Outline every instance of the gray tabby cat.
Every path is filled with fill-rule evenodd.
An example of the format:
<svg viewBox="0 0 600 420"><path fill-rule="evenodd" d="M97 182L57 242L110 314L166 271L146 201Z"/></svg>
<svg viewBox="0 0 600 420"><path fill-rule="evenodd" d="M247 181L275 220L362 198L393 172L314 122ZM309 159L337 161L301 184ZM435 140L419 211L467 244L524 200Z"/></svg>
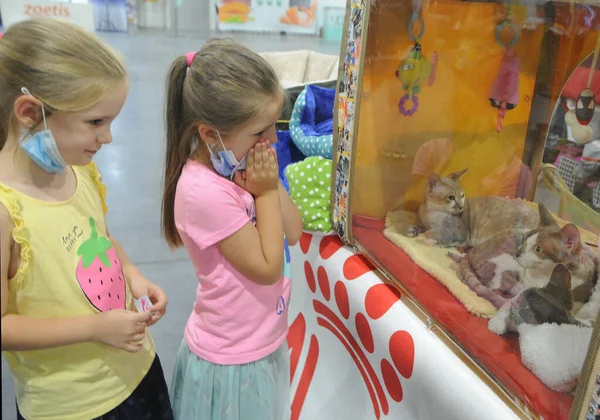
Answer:
<svg viewBox="0 0 600 420"><path fill-rule="evenodd" d="M446 246L464 245L475 246L489 239L500 232L518 229L533 229L538 226L539 219L537 211L523 202L495 196L466 198L464 192L460 187L459 180L469 169L464 169L442 178L437 174L430 175L424 203L418 208L418 224L409 232L413 237L425 232L427 237L435 240L439 245Z"/></svg>
<svg viewBox="0 0 600 420"><path fill-rule="evenodd" d="M488 329L500 336L508 331L516 332L520 324L524 323L538 325L546 323L567 324L582 325L570 314L573 307L573 298L571 292L571 276L567 268L559 263L554 269L548 283L542 287L534 287L526 290L513 299L505 303L495 316L488 322Z"/></svg>

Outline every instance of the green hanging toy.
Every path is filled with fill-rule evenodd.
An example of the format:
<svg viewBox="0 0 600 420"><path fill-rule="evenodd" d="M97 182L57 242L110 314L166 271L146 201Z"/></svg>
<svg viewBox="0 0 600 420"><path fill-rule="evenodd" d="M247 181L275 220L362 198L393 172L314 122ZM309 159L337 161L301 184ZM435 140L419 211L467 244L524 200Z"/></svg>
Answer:
<svg viewBox="0 0 600 420"><path fill-rule="evenodd" d="M437 63L437 53L434 51L430 62L422 53L422 48L419 42L424 32L424 20L420 12L414 12L411 17L409 24L409 36L414 41L414 45L406 58L402 60L395 73L396 77L401 81L403 89L406 93L400 100L398 104L399 112L405 116L411 116L417 111L419 104L418 95L421 91L421 84L427 80L429 87L434 83ZM418 19L421 25L421 29L417 37L413 33L413 26Z"/></svg>

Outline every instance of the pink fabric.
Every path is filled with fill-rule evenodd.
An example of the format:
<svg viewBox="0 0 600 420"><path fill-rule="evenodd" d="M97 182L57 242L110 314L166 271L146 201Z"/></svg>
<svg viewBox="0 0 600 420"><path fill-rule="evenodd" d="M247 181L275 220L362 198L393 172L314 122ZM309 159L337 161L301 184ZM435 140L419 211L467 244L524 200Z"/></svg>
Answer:
<svg viewBox="0 0 600 420"><path fill-rule="evenodd" d="M503 57L499 71L490 91L489 97L497 100L512 104L518 104L519 96L519 67L520 65L519 58L513 50L508 50Z"/></svg>
<svg viewBox="0 0 600 420"><path fill-rule="evenodd" d="M184 168L177 186L175 202L175 222L193 264L199 282L194 306L185 329L185 339L192 352L201 358L210 362L224 365L250 363L273 353L288 335L287 308L290 291L290 279L284 276L273 286L261 286L244 277L220 253L216 244L230 236L249 223L255 223L255 209L253 197L243 189L198 163L189 161Z"/></svg>

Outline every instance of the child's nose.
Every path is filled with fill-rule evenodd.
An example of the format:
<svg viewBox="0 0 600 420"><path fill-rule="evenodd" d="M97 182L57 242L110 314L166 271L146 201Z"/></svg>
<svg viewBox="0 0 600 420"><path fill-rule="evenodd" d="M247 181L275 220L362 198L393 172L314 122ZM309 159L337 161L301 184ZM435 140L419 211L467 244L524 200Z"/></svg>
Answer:
<svg viewBox="0 0 600 420"><path fill-rule="evenodd" d="M277 143L277 138L276 131L274 130L270 133L264 136L263 138L271 145Z"/></svg>
<svg viewBox="0 0 600 420"><path fill-rule="evenodd" d="M108 144L112 142L112 134L110 130L107 130L107 131L103 133L97 137L97 142L101 144Z"/></svg>

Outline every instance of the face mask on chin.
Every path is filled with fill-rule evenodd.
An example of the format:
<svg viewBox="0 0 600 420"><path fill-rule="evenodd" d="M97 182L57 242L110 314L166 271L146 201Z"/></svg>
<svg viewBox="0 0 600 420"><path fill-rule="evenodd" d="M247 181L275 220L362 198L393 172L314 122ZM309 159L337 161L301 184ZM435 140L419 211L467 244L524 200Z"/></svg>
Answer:
<svg viewBox="0 0 600 420"><path fill-rule="evenodd" d="M68 165L62 157L52 133L48 128L45 115L44 105L41 103L42 117L43 115L44 130L33 133L29 130L23 129L19 141L19 145L36 165L48 173L62 173ZM21 90L24 95L32 95L24 86Z"/></svg>

